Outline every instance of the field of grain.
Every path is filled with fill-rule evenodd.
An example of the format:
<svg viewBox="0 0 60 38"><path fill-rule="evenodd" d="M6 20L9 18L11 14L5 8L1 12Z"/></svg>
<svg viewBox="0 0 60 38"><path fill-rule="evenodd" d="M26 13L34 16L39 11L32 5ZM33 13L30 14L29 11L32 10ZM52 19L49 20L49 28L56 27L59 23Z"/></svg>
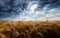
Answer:
<svg viewBox="0 0 60 38"><path fill-rule="evenodd" d="M60 21L0 21L0 38L60 38Z"/></svg>

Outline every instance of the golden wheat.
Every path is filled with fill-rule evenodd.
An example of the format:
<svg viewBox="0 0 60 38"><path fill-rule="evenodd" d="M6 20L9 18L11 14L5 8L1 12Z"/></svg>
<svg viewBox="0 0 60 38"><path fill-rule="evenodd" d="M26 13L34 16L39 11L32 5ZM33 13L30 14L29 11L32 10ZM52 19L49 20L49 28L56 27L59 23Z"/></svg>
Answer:
<svg viewBox="0 0 60 38"><path fill-rule="evenodd" d="M0 38L60 38L60 21L0 21Z"/></svg>

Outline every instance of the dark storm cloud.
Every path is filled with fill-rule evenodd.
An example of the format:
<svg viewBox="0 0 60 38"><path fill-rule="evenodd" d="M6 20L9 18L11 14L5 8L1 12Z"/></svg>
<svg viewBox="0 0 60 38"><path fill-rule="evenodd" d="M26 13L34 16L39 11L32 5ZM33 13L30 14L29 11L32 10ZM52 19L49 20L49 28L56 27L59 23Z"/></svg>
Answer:
<svg viewBox="0 0 60 38"><path fill-rule="evenodd" d="M27 3L27 2L34 1L38 1L39 3L39 7L37 8L42 9L44 8L42 7L46 7L44 6L49 5L47 10L49 10L55 8L60 8L60 0L0 0L0 18L11 18L15 17L24 10L25 10L28 4Z"/></svg>
<svg viewBox="0 0 60 38"><path fill-rule="evenodd" d="M15 16L21 12L24 8L24 3L20 2L20 0L16 1L18 0L0 0L0 18L5 18Z"/></svg>
<svg viewBox="0 0 60 38"><path fill-rule="evenodd" d="M41 8L45 6L46 5L51 5L47 7L50 9L55 8L60 8L60 0L40 0L39 3L41 7Z"/></svg>

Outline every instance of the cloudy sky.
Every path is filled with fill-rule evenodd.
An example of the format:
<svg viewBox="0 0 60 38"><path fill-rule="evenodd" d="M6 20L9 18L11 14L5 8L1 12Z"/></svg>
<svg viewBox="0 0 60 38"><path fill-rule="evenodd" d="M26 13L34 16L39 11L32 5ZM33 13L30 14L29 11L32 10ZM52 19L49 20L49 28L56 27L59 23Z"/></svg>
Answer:
<svg viewBox="0 0 60 38"><path fill-rule="evenodd" d="M17 21L24 20L48 20L46 19L51 20L60 20L60 0L0 0L0 20L19 20Z"/></svg>

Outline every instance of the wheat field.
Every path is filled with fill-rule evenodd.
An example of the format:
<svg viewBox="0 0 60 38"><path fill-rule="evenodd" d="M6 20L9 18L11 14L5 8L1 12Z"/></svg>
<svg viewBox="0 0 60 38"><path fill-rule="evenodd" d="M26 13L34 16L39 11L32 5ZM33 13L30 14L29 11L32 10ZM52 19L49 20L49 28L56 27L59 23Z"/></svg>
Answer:
<svg viewBox="0 0 60 38"><path fill-rule="evenodd" d="M0 38L60 38L60 21L0 21Z"/></svg>

